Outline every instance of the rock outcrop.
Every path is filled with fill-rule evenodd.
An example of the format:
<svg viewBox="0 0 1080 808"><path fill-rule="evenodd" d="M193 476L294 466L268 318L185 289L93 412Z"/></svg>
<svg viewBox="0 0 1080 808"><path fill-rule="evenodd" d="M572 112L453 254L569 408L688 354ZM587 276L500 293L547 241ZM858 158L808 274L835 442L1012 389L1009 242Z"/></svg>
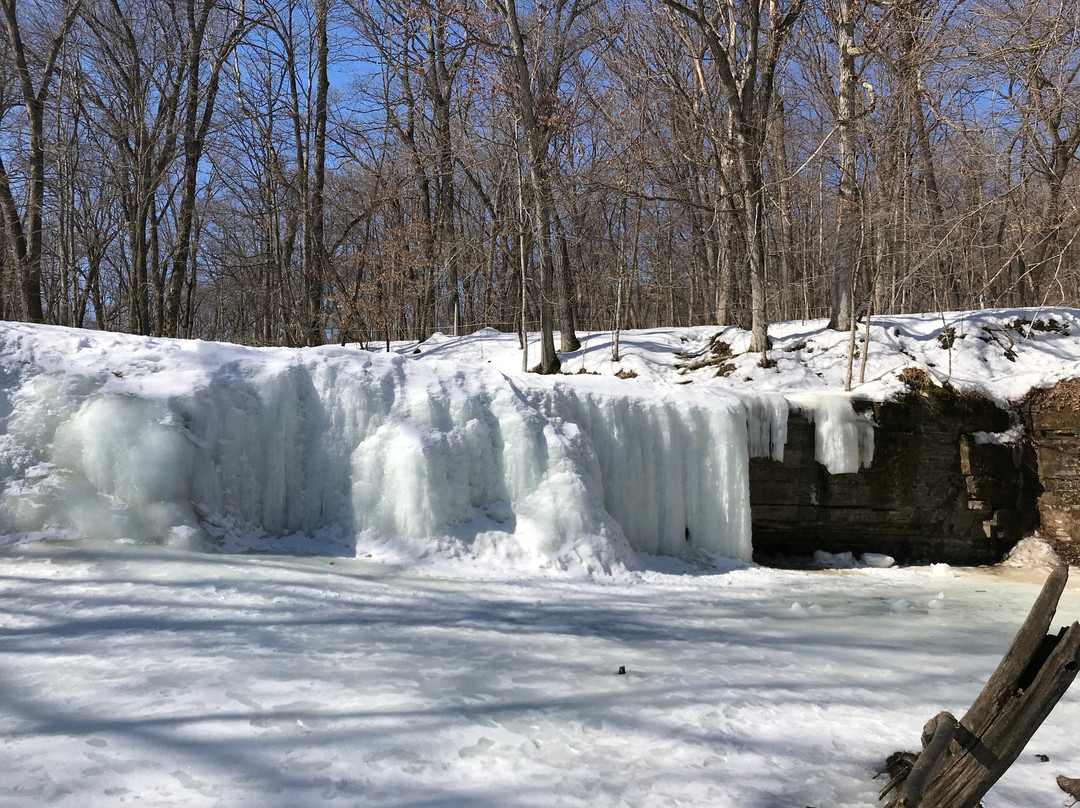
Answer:
<svg viewBox="0 0 1080 808"><path fill-rule="evenodd" d="M1052 388L1034 393L1024 403L1023 413L1037 463L1038 479L1042 489L1037 502L1040 530L1049 538L1076 546L1080 541L1080 379L1064 380Z"/></svg>
<svg viewBox="0 0 1080 808"><path fill-rule="evenodd" d="M1033 453L1024 440L1009 442L1014 416L982 397L958 394L937 387L937 391L915 392L896 402L856 402L860 411L872 410L876 426L873 464L857 473L831 475L814 460L814 426L798 413L790 416L784 461L753 459L749 468L754 551L759 557L808 556L815 550L886 553L900 559L972 564L997 562L1036 521L1035 501L1039 492Z"/></svg>

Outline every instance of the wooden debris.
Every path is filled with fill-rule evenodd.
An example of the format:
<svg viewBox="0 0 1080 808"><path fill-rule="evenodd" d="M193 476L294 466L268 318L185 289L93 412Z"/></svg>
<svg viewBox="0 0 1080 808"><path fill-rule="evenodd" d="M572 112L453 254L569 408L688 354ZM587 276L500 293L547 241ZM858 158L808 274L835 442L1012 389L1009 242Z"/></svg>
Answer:
<svg viewBox="0 0 1080 808"><path fill-rule="evenodd" d="M724 332L718 332L711 337L705 347L696 351L686 351L675 353L676 358L685 360L699 357L709 352L715 352L715 346L722 336ZM721 341L720 345L727 345Z"/></svg>
<svg viewBox="0 0 1080 808"><path fill-rule="evenodd" d="M728 356L712 356L694 361L684 363L676 364L676 368L682 373L690 372L704 368L718 366L728 361L732 357Z"/></svg>
<svg viewBox="0 0 1080 808"><path fill-rule="evenodd" d="M950 745L955 735L958 724L954 716L947 712L942 712L929 721L923 731L924 747L904 780L898 796L888 804L888 808L918 808L935 770L950 752Z"/></svg>
<svg viewBox="0 0 1080 808"><path fill-rule="evenodd" d="M1069 687L1080 668L1080 624L1075 622L1055 635L1046 635L1068 576L1068 567L1062 563L1051 573L1025 621L996 670L962 719L954 727L954 734L946 745L948 754L938 754L944 713L933 720L934 732L911 772L898 784L899 794L889 805L898 808L976 808L982 798L1011 765ZM908 784L925 758L926 785L917 783L910 793ZM922 792L918 801L901 802L916 792Z"/></svg>
<svg viewBox="0 0 1080 808"><path fill-rule="evenodd" d="M875 779L882 774L889 773L891 780L879 791L879 801L895 789L899 788L910 773L917 760L917 756L910 752L898 751L889 756L886 762L886 767L876 775Z"/></svg>
<svg viewBox="0 0 1080 808"><path fill-rule="evenodd" d="M683 352L675 355L680 359L688 360L675 364L676 369L682 374L708 367L719 366L723 364L734 356L728 343L720 339L723 333L718 333L712 337L707 347L696 353Z"/></svg>

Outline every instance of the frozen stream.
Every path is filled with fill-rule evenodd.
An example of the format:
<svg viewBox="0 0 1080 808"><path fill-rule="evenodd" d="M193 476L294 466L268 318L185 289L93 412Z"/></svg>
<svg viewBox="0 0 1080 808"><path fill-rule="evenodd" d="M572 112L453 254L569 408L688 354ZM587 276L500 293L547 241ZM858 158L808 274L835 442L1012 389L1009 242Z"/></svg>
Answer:
<svg viewBox="0 0 1080 808"><path fill-rule="evenodd" d="M610 578L496 580L443 578L347 558L204 554L144 545L36 542L0 550L0 805L296 808L315 805L504 808L645 806L783 808L877 805L874 770L889 752L915 746L923 722L942 708L962 713L995 665L1037 593L1037 584L980 572L956 574L946 568L822 573L782 572L738 566L715 574L632 573ZM1080 775L1080 746L1070 729L1080 724L1080 694L1074 688L986 802L987 808L1061 805L1055 774ZM1054 626L1080 617L1080 592L1069 589Z"/></svg>

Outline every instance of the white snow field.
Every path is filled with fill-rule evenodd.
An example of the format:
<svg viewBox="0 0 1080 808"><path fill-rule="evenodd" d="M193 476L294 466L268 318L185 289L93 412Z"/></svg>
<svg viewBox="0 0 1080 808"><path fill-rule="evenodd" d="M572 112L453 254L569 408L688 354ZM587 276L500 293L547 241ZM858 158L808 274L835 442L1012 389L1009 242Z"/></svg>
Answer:
<svg viewBox="0 0 1080 808"><path fill-rule="evenodd" d="M790 572L734 566L707 574L644 572L589 578L468 579L417 573L361 559L267 555L212 555L149 545L35 542L9 547L0 560L0 806L210 806L260 808L331 805L448 808L640 807L719 808L868 808L883 782L871 779L888 753L917 747L923 723L943 708L961 715L994 668L1039 588L991 573L954 573L947 568ZM985 804L989 808L1063 805L1053 777L1080 772L1080 699L1068 693ZM1080 593L1072 588L1061 601L1059 623L1080 616Z"/></svg>
<svg viewBox="0 0 1080 808"><path fill-rule="evenodd" d="M584 334L582 350L562 357L570 378L523 375L516 337L489 330L371 353L356 346L266 350L0 322L0 806L310 806L718 806L835 808L876 803L875 771L890 751L917 746L922 723L943 708L962 713L990 674L1037 593L1039 575L930 568L898 569L871 555L844 571L790 572L752 566L746 463L752 454L782 458L788 408L804 410L817 424L818 459L834 473L854 471L873 457L872 424L855 414L842 386L849 338L816 322L773 325L775 367L759 367L738 329L702 328L623 332L620 363L611 361L611 334ZM1004 401L1080 373L1080 311L1057 309L874 318L860 396L883 398L902 392L897 376L906 366ZM1080 699L1070 693L986 802L987 808L1060 804L1054 774L1080 775L1080 751L1070 730L1080 719ZM733 373L714 379L715 367L681 374L675 353L701 351L718 335L733 348ZM1080 616L1080 593L1072 588L1062 600L1059 623Z"/></svg>

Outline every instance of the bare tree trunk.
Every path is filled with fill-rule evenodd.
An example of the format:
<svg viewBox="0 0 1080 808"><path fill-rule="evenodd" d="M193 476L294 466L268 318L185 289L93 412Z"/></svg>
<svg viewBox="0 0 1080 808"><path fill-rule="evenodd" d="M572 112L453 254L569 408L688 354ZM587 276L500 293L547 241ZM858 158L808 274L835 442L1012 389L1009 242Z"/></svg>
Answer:
<svg viewBox="0 0 1080 808"><path fill-rule="evenodd" d="M454 216L455 193L451 117L451 105L453 89L453 75L448 66L447 42L446 38L448 21L443 3L436 3L428 43L428 69L426 79L434 114L437 181L435 191L435 226L439 239L437 250L445 279L447 321L455 336L459 335L461 308L458 262Z"/></svg>
<svg viewBox="0 0 1080 808"><path fill-rule="evenodd" d="M196 0L185 0L187 31L187 84L184 111L182 152L184 157L181 198L178 213L176 244L165 302L164 333L169 336L179 336L181 329L180 310L189 264L193 266L192 235L195 205L198 187L198 173L207 135L213 119L221 72L232 50L239 42L244 26L244 1L240 0L232 29L226 34L212 61L205 91L200 88L203 45L211 11L217 7L216 0L204 0L196 17Z"/></svg>
<svg viewBox="0 0 1080 808"><path fill-rule="evenodd" d="M787 133L784 119L785 111L782 97L778 91L776 101L777 119L774 128L774 150L776 155L777 191L777 199L779 210L780 236L778 246L780 270L780 318L785 321L791 319L793 310L792 290L792 255L794 251L792 235L792 203L790 183L788 176Z"/></svg>
<svg viewBox="0 0 1080 808"><path fill-rule="evenodd" d="M837 242L833 274L830 327L842 331L850 330L853 311L853 294L860 226L860 209L857 170L857 76L855 65L854 9L851 0L841 0L837 8L838 19L834 21L839 57L839 94L838 98L839 154L839 190L837 202Z"/></svg>
<svg viewBox="0 0 1080 808"><path fill-rule="evenodd" d="M933 263L937 268L937 275L944 287L945 309L954 310L961 308L960 292L955 269L946 251L946 231L944 210L938 185L933 153L926 124L922 96L916 85L913 89L912 108L914 131L919 157L919 164L922 174L931 220L931 235L934 242L932 247L937 257Z"/></svg>
<svg viewBox="0 0 1080 808"><path fill-rule="evenodd" d="M44 206L46 143L44 136L44 114L50 86L60 52L80 10L82 0L74 0L65 12L58 30L48 46L38 78L38 86L34 88L34 73L28 61L28 51L23 41L18 15L17 0L0 0L6 36L14 60L23 102L27 112L28 132L27 151L28 169L26 199L23 216L20 217L11 189L6 168L0 160L0 206L20 271L20 285L23 313L27 321L44 322L41 270L43 210Z"/></svg>
<svg viewBox="0 0 1080 808"><path fill-rule="evenodd" d="M552 237L553 197L548 169L547 143L536 115L536 107L524 42L515 0L504 0L501 10L509 36L512 61L517 81L517 96L525 137L529 166L529 173L533 192L539 252L538 306L540 317L541 357L538 367L539 373L550 374L559 371L560 362L555 351L553 336L552 309L554 262Z"/></svg>
<svg viewBox="0 0 1080 808"><path fill-rule="evenodd" d="M327 258L324 232L325 226L325 160L327 117L327 106L329 86L328 71L328 40L327 31L329 7L329 0L315 0L316 37L316 89L314 113L314 135L313 139L310 213L311 263L305 276L305 290L308 307L308 318L306 338L308 345L322 345L325 341L325 330L323 318L323 302L324 288L327 271Z"/></svg>
<svg viewBox="0 0 1080 808"><path fill-rule="evenodd" d="M770 346L767 330L768 322L766 308L765 290L766 286L765 235L764 219L766 210L764 202L765 189L761 173L760 157L744 135L740 135L740 167L744 189L746 193L747 215L745 235L751 293L751 338L749 351L765 354Z"/></svg>
<svg viewBox="0 0 1080 808"><path fill-rule="evenodd" d="M149 246L147 230L149 214L142 199L144 195L137 189L129 200L129 216L127 224L127 232L131 270L131 279L129 283L129 309L130 327L134 333L145 336L151 334L150 311L150 296L148 266Z"/></svg>
<svg viewBox="0 0 1080 808"><path fill-rule="evenodd" d="M745 247L751 295L751 351L766 353L769 347L766 302L766 259L765 228L766 204L762 164L771 108L775 98L776 73L789 35L805 7L805 0L794 0L784 9L774 0L766 4L751 4L738 7L722 4L716 6L703 0L688 4L675 0L661 0L664 6L692 22L702 36L716 69L716 76L730 116L731 147L737 167L742 205L740 227ZM736 22L736 14L743 16Z"/></svg>
<svg viewBox="0 0 1080 808"><path fill-rule="evenodd" d="M556 276L560 337L560 352L565 353L577 351L581 346L577 337L576 308L574 302L575 295L569 248L566 233L560 217L556 214L554 222L558 247L556 266Z"/></svg>

